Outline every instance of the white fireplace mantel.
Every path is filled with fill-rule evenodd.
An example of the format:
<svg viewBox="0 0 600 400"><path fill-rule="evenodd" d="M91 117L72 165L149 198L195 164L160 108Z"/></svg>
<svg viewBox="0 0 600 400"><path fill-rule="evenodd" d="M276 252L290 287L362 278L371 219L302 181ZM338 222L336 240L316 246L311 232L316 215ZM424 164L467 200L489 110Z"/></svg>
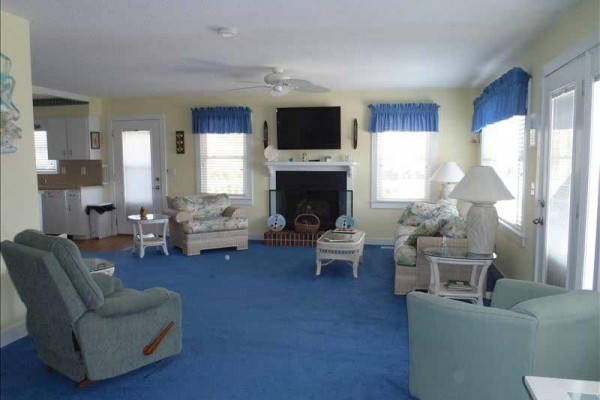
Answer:
<svg viewBox="0 0 600 400"><path fill-rule="evenodd" d="M270 190L276 190L276 171L322 171L326 172L345 171L347 175L347 190L353 190L353 168L358 165L358 162L352 161L341 161L319 162L297 162L275 161L269 161L264 163L268 169L270 177Z"/></svg>

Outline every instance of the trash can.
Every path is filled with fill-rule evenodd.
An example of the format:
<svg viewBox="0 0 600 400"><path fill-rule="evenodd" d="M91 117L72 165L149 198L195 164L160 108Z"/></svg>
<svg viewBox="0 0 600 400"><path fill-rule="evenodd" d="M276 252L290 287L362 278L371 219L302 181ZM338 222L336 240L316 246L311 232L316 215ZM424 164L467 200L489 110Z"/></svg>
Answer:
<svg viewBox="0 0 600 400"><path fill-rule="evenodd" d="M86 212L89 216L90 220L90 236L92 239L96 238L100 239L113 236L112 227L113 214L112 212L115 208L112 203L108 202L92 204L86 205Z"/></svg>

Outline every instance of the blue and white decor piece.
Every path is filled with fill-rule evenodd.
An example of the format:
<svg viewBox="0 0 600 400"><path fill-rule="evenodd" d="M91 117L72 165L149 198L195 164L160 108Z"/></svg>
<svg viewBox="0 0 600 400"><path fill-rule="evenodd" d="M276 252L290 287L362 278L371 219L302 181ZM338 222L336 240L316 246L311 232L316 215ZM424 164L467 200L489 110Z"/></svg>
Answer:
<svg viewBox="0 0 600 400"><path fill-rule="evenodd" d="M438 132L438 113L439 105L432 103L403 103L401 104L370 104L371 115L369 125L369 132L376 133L391 131L406 132Z"/></svg>
<svg viewBox="0 0 600 400"><path fill-rule="evenodd" d="M247 107L207 107L203 108L192 108L193 130L193 134L226 134L239 133L252 134L251 113L251 109Z"/></svg>
<svg viewBox="0 0 600 400"><path fill-rule="evenodd" d="M10 58L4 54L0 53L1 62L0 79L1 88L0 93L1 124L0 126L1 148L1 153L15 153L17 149L13 142L16 139L22 138L20 134L22 130L16 123L20 117L20 111L14 103L12 99L16 84L15 78L11 75L12 66L12 62Z"/></svg>
<svg viewBox="0 0 600 400"><path fill-rule="evenodd" d="M268 227L271 231L278 232L284 229L286 222L285 218L280 214L272 214L268 219L267 223Z"/></svg>
<svg viewBox="0 0 600 400"><path fill-rule="evenodd" d="M335 223L337 231L338 230L353 230L355 226L355 222L353 218L350 216L346 215L342 215L337 218Z"/></svg>

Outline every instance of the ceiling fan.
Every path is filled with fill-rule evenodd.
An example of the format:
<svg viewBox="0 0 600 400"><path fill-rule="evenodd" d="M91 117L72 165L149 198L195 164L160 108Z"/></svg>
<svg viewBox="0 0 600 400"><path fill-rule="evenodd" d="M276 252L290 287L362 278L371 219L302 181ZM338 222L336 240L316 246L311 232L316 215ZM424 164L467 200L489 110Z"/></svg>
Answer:
<svg viewBox="0 0 600 400"><path fill-rule="evenodd" d="M270 94L273 96L279 97L287 95L291 91L295 91L313 93L323 93L330 92L330 89L322 86L315 85L311 82L307 80L297 79L293 79L286 75L284 69L276 68L272 68L272 72L266 74L264 78L265 83L258 86L251 86L230 90L232 91L236 91L260 89L268 89ZM257 82L246 82L249 83L259 83Z"/></svg>

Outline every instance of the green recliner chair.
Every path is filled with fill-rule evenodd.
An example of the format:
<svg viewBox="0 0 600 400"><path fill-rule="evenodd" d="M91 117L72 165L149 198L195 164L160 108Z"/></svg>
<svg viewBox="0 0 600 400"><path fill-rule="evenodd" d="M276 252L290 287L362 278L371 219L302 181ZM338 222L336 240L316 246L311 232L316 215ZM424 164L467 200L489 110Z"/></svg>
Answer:
<svg viewBox="0 0 600 400"><path fill-rule="evenodd" d="M44 364L75 381L84 383L113 377L181 352L181 300L178 294L162 288L153 288L142 291L122 288L120 280L107 275L91 275L76 245L68 239L47 236L38 231L27 230L17 234L13 242L3 240L0 250L8 268L8 272L27 310L26 324L29 335L33 340L38 355Z"/></svg>
<svg viewBox="0 0 600 400"><path fill-rule="evenodd" d="M422 400L452 399L469 400L528 400L529 396L523 383L523 377L527 375L599 381L600 377L600 293L589 291L571 291L543 284L507 279L497 280L490 307L481 307L424 293L412 292L407 297L409 332L409 388L412 395Z"/></svg>

